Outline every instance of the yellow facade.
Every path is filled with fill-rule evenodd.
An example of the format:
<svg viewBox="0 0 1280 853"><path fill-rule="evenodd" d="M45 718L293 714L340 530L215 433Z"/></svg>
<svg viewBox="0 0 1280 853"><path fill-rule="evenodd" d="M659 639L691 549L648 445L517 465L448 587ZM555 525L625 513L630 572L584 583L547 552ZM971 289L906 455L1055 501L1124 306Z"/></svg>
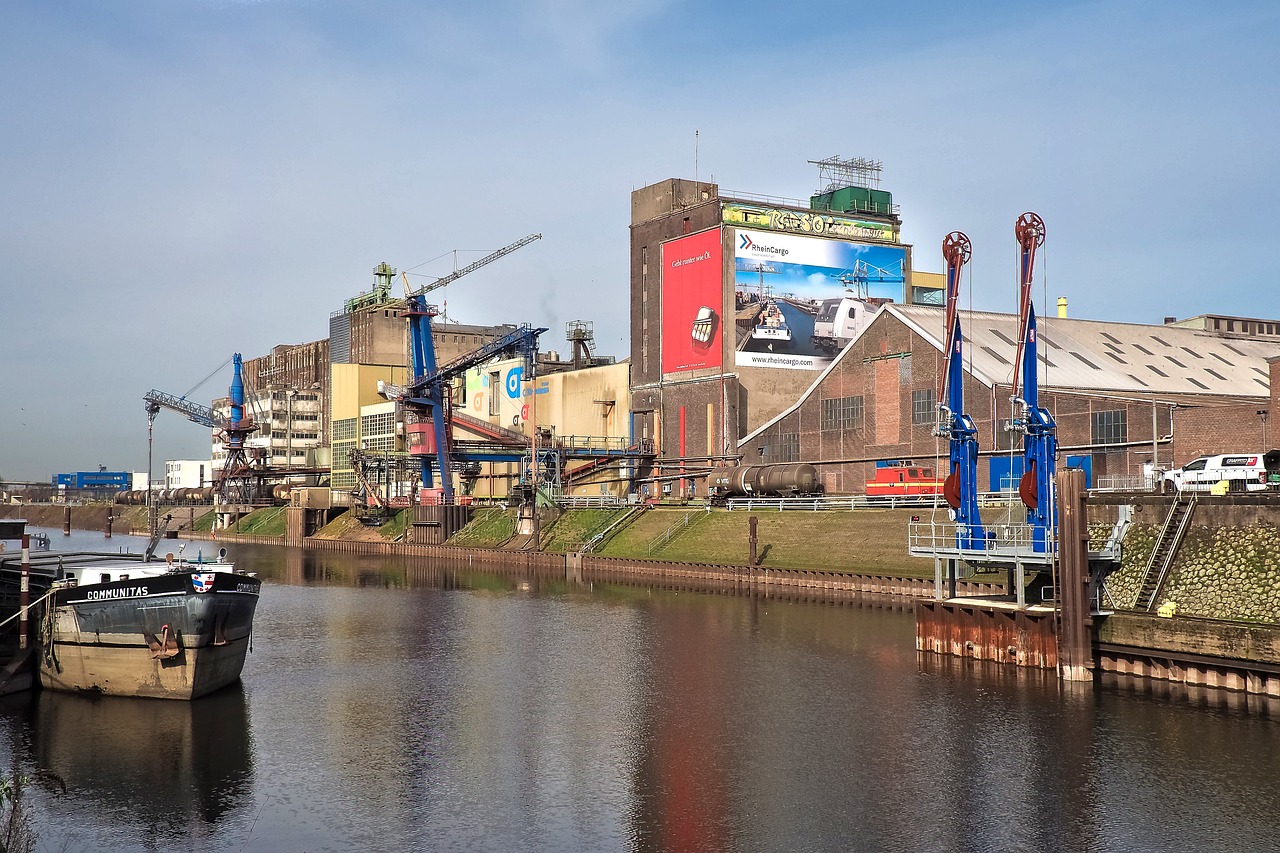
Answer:
<svg viewBox="0 0 1280 853"><path fill-rule="evenodd" d="M541 428L551 430L557 440L579 446L621 448L630 443L629 388L629 365L624 363L548 374L530 382L524 375L525 361L517 359L496 362L468 371L465 381L466 392L458 396L458 410L506 429L532 435L534 417ZM478 497L504 497L519 478L519 465L512 463L486 464L473 492ZM626 495L626 482L608 482L621 479L618 466L601 466L598 472L567 489L569 494L596 495L607 493ZM468 435L464 426L455 423L455 435ZM574 460L570 467L580 467L586 463Z"/></svg>
<svg viewBox="0 0 1280 853"><path fill-rule="evenodd" d="M350 451L360 446L360 419L362 407L384 404L388 402L378 394L377 386L379 381L401 384L408 382L408 368L382 365L332 364L330 368L330 442L332 450L331 475L331 487L336 491L348 491L355 486L355 477L350 460Z"/></svg>

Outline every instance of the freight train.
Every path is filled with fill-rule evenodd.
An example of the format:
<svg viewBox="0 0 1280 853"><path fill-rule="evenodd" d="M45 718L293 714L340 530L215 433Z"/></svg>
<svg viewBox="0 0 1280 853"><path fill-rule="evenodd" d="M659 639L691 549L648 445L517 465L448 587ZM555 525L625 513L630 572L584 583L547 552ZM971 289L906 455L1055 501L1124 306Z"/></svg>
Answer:
<svg viewBox="0 0 1280 853"><path fill-rule="evenodd" d="M818 479L815 467L808 463L786 463L713 469L708 475L708 492L713 503L723 503L733 497L765 496L776 497L816 495L822 493L823 488Z"/></svg>

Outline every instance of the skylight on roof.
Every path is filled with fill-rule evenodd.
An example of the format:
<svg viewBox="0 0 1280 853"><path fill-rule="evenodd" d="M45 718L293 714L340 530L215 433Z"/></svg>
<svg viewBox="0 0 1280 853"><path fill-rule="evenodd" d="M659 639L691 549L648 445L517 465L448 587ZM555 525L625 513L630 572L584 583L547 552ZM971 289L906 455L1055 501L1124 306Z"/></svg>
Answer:
<svg viewBox="0 0 1280 853"><path fill-rule="evenodd" d="M1214 377L1220 380L1226 381L1226 378L1214 370L1210 368L1205 368L1205 372Z"/></svg>
<svg viewBox="0 0 1280 853"><path fill-rule="evenodd" d="M1145 354L1151 356L1155 354L1141 345L1134 342L1133 346L1140 351Z"/></svg>
<svg viewBox="0 0 1280 853"><path fill-rule="evenodd" d="M1179 347L1194 357L1198 359L1203 359L1204 356L1188 347L1184 346Z"/></svg>
<svg viewBox="0 0 1280 853"><path fill-rule="evenodd" d="M1166 355L1165 358L1169 361L1175 365L1180 368L1186 369L1186 365L1185 365L1172 356Z"/></svg>
<svg viewBox="0 0 1280 853"><path fill-rule="evenodd" d="M1165 373L1154 365L1148 363L1147 367L1153 372L1162 377L1167 378L1168 374Z"/></svg>
<svg viewBox="0 0 1280 853"><path fill-rule="evenodd" d="M1223 363L1229 366L1233 366L1233 363L1225 358L1217 352L1209 353Z"/></svg>
<svg viewBox="0 0 1280 853"><path fill-rule="evenodd" d="M1189 382L1204 390L1209 390L1208 386L1200 382L1194 378L1190 376L1186 377Z"/></svg>
<svg viewBox="0 0 1280 853"><path fill-rule="evenodd" d="M990 332L1011 346L1016 346L1016 342L1011 339L998 330L996 329L990 329Z"/></svg>
<svg viewBox="0 0 1280 853"><path fill-rule="evenodd" d="M1074 356L1083 363L1095 370L1101 370L1100 367L1079 353L1074 351L1070 351L1070 354Z"/></svg>
<svg viewBox="0 0 1280 853"><path fill-rule="evenodd" d="M1155 341L1166 347L1171 347L1171 345L1162 339L1154 335L1149 336Z"/></svg>
<svg viewBox="0 0 1280 853"><path fill-rule="evenodd" d="M1132 374L1127 374L1129 377L1139 384L1145 387L1150 387L1149 384L1138 377Z"/></svg>
<svg viewBox="0 0 1280 853"><path fill-rule="evenodd" d="M980 348L989 355L1005 365L1012 365L1012 362L1007 359L991 348L985 345Z"/></svg>

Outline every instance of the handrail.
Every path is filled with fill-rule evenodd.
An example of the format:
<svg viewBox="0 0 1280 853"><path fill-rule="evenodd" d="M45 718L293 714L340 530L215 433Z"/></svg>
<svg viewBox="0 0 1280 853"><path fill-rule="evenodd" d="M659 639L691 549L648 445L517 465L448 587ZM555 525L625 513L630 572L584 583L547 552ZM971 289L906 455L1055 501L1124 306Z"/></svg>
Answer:
<svg viewBox="0 0 1280 853"><path fill-rule="evenodd" d="M1154 607L1182 542L1190 525L1191 518L1199 496L1194 492L1188 492L1189 498L1186 508L1167 550L1158 576L1146 608L1149 613ZM1175 500L1175 507L1180 499L1180 494ZM1171 521L1173 513L1169 514Z"/></svg>

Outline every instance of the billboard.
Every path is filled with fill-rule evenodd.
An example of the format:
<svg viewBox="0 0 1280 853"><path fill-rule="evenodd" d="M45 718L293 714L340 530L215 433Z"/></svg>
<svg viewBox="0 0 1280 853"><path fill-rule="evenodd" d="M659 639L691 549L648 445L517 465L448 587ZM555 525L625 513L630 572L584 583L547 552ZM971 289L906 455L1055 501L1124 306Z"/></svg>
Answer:
<svg viewBox="0 0 1280 853"><path fill-rule="evenodd" d="M721 336L724 323L722 316L722 253L720 228L710 230L669 241L662 246L662 369L664 373L722 367Z"/></svg>
<svg viewBox="0 0 1280 853"><path fill-rule="evenodd" d="M822 369L870 321L881 303L902 301L907 273L907 247L900 245L875 244L739 229L735 239L735 283L737 319L744 329L738 341L735 363L740 366L767 366L795 369Z"/></svg>

